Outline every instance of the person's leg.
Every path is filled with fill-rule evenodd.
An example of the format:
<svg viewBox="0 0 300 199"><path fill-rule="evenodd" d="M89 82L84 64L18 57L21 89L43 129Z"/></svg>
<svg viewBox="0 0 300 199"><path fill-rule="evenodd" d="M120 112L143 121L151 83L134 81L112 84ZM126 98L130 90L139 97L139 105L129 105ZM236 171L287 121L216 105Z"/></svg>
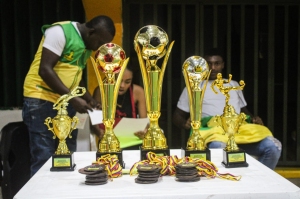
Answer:
<svg viewBox="0 0 300 199"><path fill-rule="evenodd" d="M263 164L273 170L276 166L280 157L282 148L281 143L280 141L273 137L268 137L257 143L245 144L239 144L240 148L246 150L244 151L250 155L258 156L258 161L259 161Z"/></svg>
<svg viewBox="0 0 300 199"><path fill-rule="evenodd" d="M225 148L226 147L226 143L218 141L214 141L209 143L208 144L208 148Z"/></svg>
<svg viewBox="0 0 300 199"><path fill-rule="evenodd" d="M33 176L42 166L54 153L56 148L56 142L53 138L54 134L48 130L48 127L44 123L47 116L52 118L56 116L57 112L56 110L53 110L53 103L43 100L31 98L25 98L24 101L22 114L24 123L27 125L29 133L30 144L31 160L31 175Z"/></svg>

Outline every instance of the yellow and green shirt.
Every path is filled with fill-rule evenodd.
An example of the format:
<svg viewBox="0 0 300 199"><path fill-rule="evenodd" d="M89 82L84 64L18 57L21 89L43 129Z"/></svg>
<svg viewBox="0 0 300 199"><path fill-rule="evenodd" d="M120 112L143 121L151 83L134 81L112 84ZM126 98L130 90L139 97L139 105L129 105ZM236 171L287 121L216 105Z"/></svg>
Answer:
<svg viewBox="0 0 300 199"><path fill-rule="evenodd" d="M61 26L64 32L66 43L61 56L59 60L53 69L66 87L68 87L70 90L78 86L82 78L82 70L85 68L87 59L89 58L92 52L91 50L87 50L83 41L81 37L75 28L69 20L65 22L60 22L50 25L44 25L42 28L42 32L45 33L46 29L53 26L57 25ZM59 94L54 92L49 87L38 74L41 59L44 37L43 37L41 41L39 46L24 82L24 96L27 97L36 98L46 100L55 103L60 96Z"/></svg>

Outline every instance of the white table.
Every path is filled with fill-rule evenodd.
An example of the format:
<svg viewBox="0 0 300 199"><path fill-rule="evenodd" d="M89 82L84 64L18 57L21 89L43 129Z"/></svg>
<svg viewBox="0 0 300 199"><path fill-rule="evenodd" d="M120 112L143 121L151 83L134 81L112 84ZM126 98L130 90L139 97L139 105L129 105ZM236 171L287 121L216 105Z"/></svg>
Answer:
<svg viewBox="0 0 300 199"><path fill-rule="evenodd" d="M218 149L211 150L212 161L219 169L220 173L228 172L234 175L242 175L241 181L230 181L217 178L213 179L208 179L202 176L200 181L189 183L175 181L175 177L169 176L163 176L159 182L152 184L138 184L134 182L135 176L124 175L120 178L116 178L104 185L91 186L84 184L85 179L85 175L78 173L79 169L91 164L96 159L96 152L76 152L75 155L76 170L72 172L50 172L51 164L51 158L46 163L14 197L16 199L56 199L60 198L65 199L75 199L82 198L86 199L105 198L147 198L166 199L185 198L189 199L193 198L202 199L200 198L221 199L229 198L232 199L250 198L277 199L283 199L300 198L300 188L263 165L249 155L246 156L249 167L245 168L233 168L229 169L225 168L221 165L222 158L222 150ZM131 150L133 151L123 151L123 158L126 164L124 169L129 169L134 163L139 161L139 151ZM180 158L180 150L171 150L171 155L177 154Z"/></svg>

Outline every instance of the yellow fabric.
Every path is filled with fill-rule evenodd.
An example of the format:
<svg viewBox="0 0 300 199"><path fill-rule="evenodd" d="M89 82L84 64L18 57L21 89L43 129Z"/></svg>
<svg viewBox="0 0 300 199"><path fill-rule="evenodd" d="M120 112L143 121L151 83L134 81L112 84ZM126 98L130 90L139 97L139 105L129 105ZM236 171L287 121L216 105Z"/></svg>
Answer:
<svg viewBox="0 0 300 199"><path fill-rule="evenodd" d="M271 132L267 127L261 125L245 123L241 125L239 129L239 133L235 134L235 140L237 144L244 144L258 142L269 136L273 136ZM224 133L223 129L213 122L214 120L214 116L208 123L208 128L202 128L200 129L200 133L203 138L206 145L210 142L215 141L220 141L226 143L227 143L228 139L228 135Z"/></svg>

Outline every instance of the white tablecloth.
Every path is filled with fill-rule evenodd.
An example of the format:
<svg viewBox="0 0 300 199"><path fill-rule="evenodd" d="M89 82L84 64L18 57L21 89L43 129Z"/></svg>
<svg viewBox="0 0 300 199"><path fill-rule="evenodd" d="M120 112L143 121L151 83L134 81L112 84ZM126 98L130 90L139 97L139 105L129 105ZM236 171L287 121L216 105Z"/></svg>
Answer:
<svg viewBox="0 0 300 199"><path fill-rule="evenodd" d="M93 186L84 184L85 179L85 175L78 173L79 169L91 164L96 158L96 152L76 152L75 155L76 170L72 172L49 172L52 165L51 158L47 162L13 198L18 199L56 199L60 198L65 199L75 199L82 198L86 199L105 198L147 198L166 199L185 198L189 199L193 198L228 199L254 198L273 199L277 199L300 198L300 188L263 165L250 156L246 155L250 167L242 168L224 168L221 164L222 158L222 150L218 149L212 149L211 152L212 161L219 169L220 174L228 172L234 175L242 175L241 181L230 181L217 178L213 179L208 179L202 176L200 181L196 182L179 182L175 181L175 177L169 176L163 176L159 182L152 184L137 184L134 180L136 176L123 175L122 177L116 178L104 185ZM129 169L134 163L139 161L139 151L132 150L130 151L123 151L123 158L125 162L125 169ZM177 155L181 158L181 149L171 150L171 155Z"/></svg>

